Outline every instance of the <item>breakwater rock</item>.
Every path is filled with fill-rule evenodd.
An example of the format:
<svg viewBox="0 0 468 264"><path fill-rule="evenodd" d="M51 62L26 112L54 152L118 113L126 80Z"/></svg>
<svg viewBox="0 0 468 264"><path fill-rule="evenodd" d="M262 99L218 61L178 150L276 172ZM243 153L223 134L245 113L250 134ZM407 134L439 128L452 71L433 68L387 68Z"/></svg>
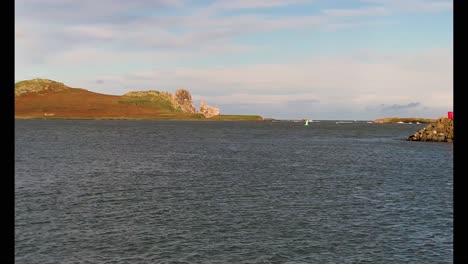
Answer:
<svg viewBox="0 0 468 264"><path fill-rule="evenodd" d="M443 142L453 142L454 138L453 119L443 118L439 118L437 121L430 124L407 138L406 140L411 141L422 141Z"/></svg>

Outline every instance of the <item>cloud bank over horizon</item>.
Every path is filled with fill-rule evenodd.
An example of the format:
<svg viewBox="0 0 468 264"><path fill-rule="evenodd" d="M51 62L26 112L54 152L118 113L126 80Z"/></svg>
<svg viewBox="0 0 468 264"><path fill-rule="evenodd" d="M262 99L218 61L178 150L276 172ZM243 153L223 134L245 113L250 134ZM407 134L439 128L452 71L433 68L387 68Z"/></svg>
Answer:
<svg viewBox="0 0 468 264"><path fill-rule="evenodd" d="M437 0L352 0L348 1L296 0L244 0L234 1L154 0L126 1L16 0L15 5L15 81L44 77L62 82L72 87L79 87L102 93L122 94L132 90L160 90L172 92L179 88L188 88L196 102L203 100L209 104L220 108L223 114L257 114L272 118L354 119L367 120L388 116L413 116L435 118L444 115L453 108L453 1Z"/></svg>

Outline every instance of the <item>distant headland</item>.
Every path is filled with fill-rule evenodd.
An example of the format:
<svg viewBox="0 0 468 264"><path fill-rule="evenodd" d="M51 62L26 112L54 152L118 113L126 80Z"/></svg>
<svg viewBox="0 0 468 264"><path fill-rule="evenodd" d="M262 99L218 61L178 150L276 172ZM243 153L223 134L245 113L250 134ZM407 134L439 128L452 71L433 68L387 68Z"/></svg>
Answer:
<svg viewBox="0 0 468 264"><path fill-rule="evenodd" d="M437 119L420 118L408 117L410 118L392 117L385 117L387 118L382 118L374 120L373 122L382 124L385 123L431 123L436 121Z"/></svg>
<svg viewBox="0 0 468 264"><path fill-rule="evenodd" d="M202 101L199 110L195 109L190 92L185 89L179 89L173 94L168 92L152 90L144 91L132 91L120 96L96 93L82 88L73 88L56 81L45 79L32 79L15 83L15 118L75 119L143 119L166 120L186 120L249 121L262 121L263 117L256 115L220 115L220 109L209 105Z"/></svg>

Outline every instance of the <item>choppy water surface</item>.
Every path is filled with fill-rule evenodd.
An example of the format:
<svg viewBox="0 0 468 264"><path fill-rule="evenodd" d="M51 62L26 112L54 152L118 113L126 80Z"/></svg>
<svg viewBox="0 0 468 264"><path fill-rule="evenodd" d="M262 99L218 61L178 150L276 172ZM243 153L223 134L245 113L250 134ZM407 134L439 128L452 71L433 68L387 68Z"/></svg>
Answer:
<svg viewBox="0 0 468 264"><path fill-rule="evenodd" d="M305 126L301 123L277 122L88 121L69 120L16 120L15 160L15 263L452 263L453 144L446 143L410 142L401 140L425 125L317 122Z"/></svg>

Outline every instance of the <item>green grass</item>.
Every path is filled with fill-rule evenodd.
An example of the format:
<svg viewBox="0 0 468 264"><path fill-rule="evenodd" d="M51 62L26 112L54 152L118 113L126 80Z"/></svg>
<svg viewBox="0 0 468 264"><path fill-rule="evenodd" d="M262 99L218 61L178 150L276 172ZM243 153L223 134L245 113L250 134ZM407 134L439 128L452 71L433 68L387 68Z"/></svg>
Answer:
<svg viewBox="0 0 468 264"><path fill-rule="evenodd" d="M219 116L214 116L207 119L207 120L226 121L262 121L263 119L261 116L257 115L217 115Z"/></svg>
<svg viewBox="0 0 468 264"><path fill-rule="evenodd" d="M121 104L125 104L141 106L146 106L155 107L163 111L172 112L178 112L176 113L183 112L179 109L174 108L171 102L163 98L157 97L125 97L125 98L118 100L117 103Z"/></svg>

